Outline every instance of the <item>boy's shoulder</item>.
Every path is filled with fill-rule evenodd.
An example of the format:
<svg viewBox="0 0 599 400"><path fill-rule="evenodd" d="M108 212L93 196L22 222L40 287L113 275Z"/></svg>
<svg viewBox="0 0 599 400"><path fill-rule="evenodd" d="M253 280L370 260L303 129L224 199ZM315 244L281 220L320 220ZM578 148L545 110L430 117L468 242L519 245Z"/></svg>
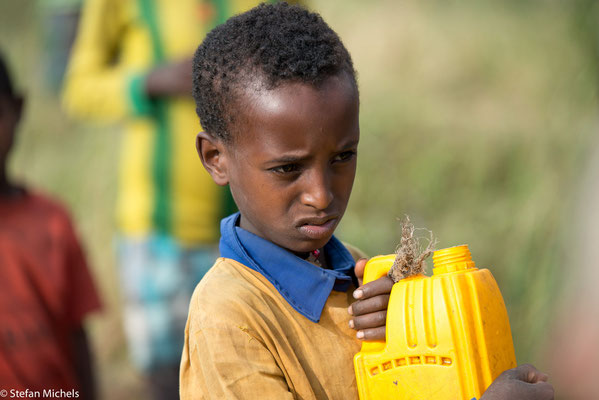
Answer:
<svg viewBox="0 0 599 400"><path fill-rule="evenodd" d="M212 311L233 311L235 308L254 305L259 299L263 299L265 294L273 294L277 291L268 280L259 273L234 260L228 258L220 257L200 282L195 289L192 300L192 306L201 300L201 305L200 309L212 308Z"/></svg>
<svg viewBox="0 0 599 400"><path fill-rule="evenodd" d="M225 326L246 326L251 330L261 330L259 326L267 320L276 320L279 313L290 307L286 303L270 282L259 273L234 260L222 257L217 259L213 266L196 287L191 299L189 308L188 327L190 332L213 329Z"/></svg>

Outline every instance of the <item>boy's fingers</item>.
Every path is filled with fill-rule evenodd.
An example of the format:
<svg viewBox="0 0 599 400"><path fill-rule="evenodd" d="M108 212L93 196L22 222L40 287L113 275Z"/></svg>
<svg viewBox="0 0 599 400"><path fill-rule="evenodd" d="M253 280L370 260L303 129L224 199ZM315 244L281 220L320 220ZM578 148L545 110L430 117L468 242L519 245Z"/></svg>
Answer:
<svg viewBox="0 0 599 400"><path fill-rule="evenodd" d="M382 311L387 309L390 295L385 294L363 300L357 301L352 304L349 308L348 311L351 315L358 316L379 311Z"/></svg>
<svg viewBox="0 0 599 400"><path fill-rule="evenodd" d="M538 373L533 376L529 381L531 383L547 382L548 380L548 375L544 373L537 371Z"/></svg>
<svg viewBox="0 0 599 400"><path fill-rule="evenodd" d="M551 384L545 382L541 382L533 384L520 381L516 391L510 398L525 398L528 400L554 400L554 389Z"/></svg>
<svg viewBox="0 0 599 400"><path fill-rule="evenodd" d="M385 276L373 281L368 283L360 287L353 292L353 297L357 299L365 299L382 294L386 294L390 293L394 283L393 283L392 279L387 276Z"/></svg>
<svg viewBox="0 0 599 400"><path fill-rule="evenodd" d="M354 270L355 275L358 280L360 286L362 286L365 267L367 260L368 259L362 258L358 260L357 259L356 264Z"/></svg>
<svg viewBox="0 0 599 400"><path fill-rule="evenodd" d="M543 381L534 384L536 396L535 398L546 400L553 400L555 395L553 386L547 382Z"/></svg>
<svg viewBox="0 0 599 400"><path fill-rule="evenodd" d="M386 322L387 310L375 312L361 316L358 316L350 320L350 327L357 330L367 329L380 327L385 326Z"/></svg>
<svg viewBox="0 0 599 400"><path fill-rule="evenodd" d="M546 381L547 375L539 371L533 366L529 364L524 364L517 367L505 371L490 385L481 398L481 400L525 399L530 400L554 400L554 390L552 385Z"/></svg>
<svg viewBox="0 0 599 400"><path fill-rule="evenodd" d="M385 328L384 326L382 327L374 328L361 330L356 333L356 337L361 340L385 340Z"/></svg>
<svg viewBox="0 0 599 400"><path fill-rule="evenodd" d="M523 364L511 370L515 373L514 378L529 383L545 382L548 380L548 376L544 373L543 373L536 369L533 365L529 364Z"/></svg>

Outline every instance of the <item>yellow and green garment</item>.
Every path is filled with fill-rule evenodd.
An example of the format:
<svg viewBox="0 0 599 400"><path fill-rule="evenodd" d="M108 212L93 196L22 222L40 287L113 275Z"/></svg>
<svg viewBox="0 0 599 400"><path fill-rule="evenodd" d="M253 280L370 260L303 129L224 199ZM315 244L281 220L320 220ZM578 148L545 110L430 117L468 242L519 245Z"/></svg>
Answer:
<svg viewBox="0 0 599 400"><path fill-rule="evenodd" d="M197 157L194 144L196 134L202 129L195 113L195 107L191 98L150 99L145 94L143 86L146 74L156 65L190 58L205 35L215 25L225 21L229 16L257 5L259 1L235 0L230 1L166 0L86 0L65 81L64 104L67 112L80 118L110 121L124 120L124 133L121 145L118 194L116 211L119 230L125 236L133 237L156 233L172 235L184 243L215 243L218 238L218 220L234 210L228 190L215 185Z"/></svg>

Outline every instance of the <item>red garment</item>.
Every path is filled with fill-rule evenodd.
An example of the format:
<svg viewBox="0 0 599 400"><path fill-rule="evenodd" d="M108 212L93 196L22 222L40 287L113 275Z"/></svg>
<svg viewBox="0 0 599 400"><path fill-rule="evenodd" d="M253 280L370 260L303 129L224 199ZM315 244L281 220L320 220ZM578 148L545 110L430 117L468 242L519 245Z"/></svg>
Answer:
<svg viewBox="0 0 599 400"><path fill-rule="evenodd" d="M81 326L82 320L87 313L100 307L100 302L81 249L66 211L59 205L45 197L34 193L28 193L14 198L0 198L0 389L34 390L55 389L71 390L77 388L73 361L71 334Z"/></svg>

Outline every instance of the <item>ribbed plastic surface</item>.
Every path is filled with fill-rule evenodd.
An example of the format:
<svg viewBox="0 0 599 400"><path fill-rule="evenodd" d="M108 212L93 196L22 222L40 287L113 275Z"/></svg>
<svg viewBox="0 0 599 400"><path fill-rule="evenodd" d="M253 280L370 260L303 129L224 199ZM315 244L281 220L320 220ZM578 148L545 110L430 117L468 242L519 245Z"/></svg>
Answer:
<svg viewBox="0 0 599 400"><path fill-rule="evenodd" d="M375 400L396 399L465 400L478 399L491 382L504 370L515 367L516 363L509 321L502 296L490 271L476 268L467 246L463 245L437 251L433 255L434 275L430 277L420 275L399 281L392 289L387 316L386 342L364 342L361 351L353 358L361 400ZM385 275L393 263L394 255L375 257L368 262L365 272L365 283Z"/></svg>

